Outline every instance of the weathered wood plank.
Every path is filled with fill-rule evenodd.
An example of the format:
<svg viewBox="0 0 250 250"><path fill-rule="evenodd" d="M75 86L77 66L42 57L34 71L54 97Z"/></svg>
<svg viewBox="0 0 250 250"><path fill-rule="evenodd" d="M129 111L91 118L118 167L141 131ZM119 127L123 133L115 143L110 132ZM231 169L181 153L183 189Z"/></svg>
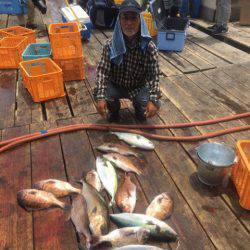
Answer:
<svg viewBox="0 0 250 250"><path fill-rule="evenodd" d="M89 92L84 81L73 81L69 82L65 82L66 89L68 94L72 109L74 113L74 116L83 116L96 112L96 110Z"/></svg>
<svg viewBox="0 0 250 250"><path fill-rule="evenodd" d="M202 115L204 119L206 115L208 115L214 119L221 117L226 116L232 115L235 112L230 112L228 106L224 106L224 105L219 103L219 104L207 93L202 90L185 76L183 77L171 77L170 80L179 87L176 89L177 93L180 89L184 90L183 95L190 96L192 97L192 103L196 104L194 108L196 112L198 107L201 107L202 111L200 115ZM245 125L245 124L240 121L232 121L229 123L221 123L221 128L226 129L236 126ZM237 138L245 139L248 133L244 131L242 132L237 133ZM183 108L183 112L185 112L188 107L191 111L192 109L191 105L187 107L181 107ZM229 135L225 135L227 136L230 140ZM202 79L197 80L200 82ZM192 116L193 115L190 115L190 120Z"/></svg>
<svg viewBox="0 0 250 250"><path fill-rule="evenodd" d="M242 48L249 49L250 52L250 34L241 29L239 25L238 28L235 28L230 22L228 25L229 29L229 32L225 34L219 34L218 37L222 40L228 42L232 42L237 45L241 47L238 48ZM200 28L204 29L210 33L210 32L212 32L207 29L210 24L207 22L203 20L197 19L193 19L192 18L191 23L199 27Z"/></svg>
<svg viewBox="0 0 250 250"><path fill-rule="evenodd" d="M0 70L0 128L12 127L14 125L15 109L15 97L16 89L17 71L15 70Z"/></svg>
<svg viewBox="0 0 250 250"><path fill-rule="evenodd" d="M228 89L223 88L218 84L212 81L202 73L193 73L186 76L190 79L200 88L204 90L209 98L212 97L221 105L222 104L232 112L235 113L243 113L248 111L249 106L242 103L240 99L236 99ZM249 90L249 97L250 95L250 88Z"/></svg>
<svg viewBox="0 0 250 250"><path fill-rule="evenodd" d="M17 204L16 195L19 190L29 188L31 187L31 173L30 150L30 145L26 144L15 149L5 152L0 155L0 215L0 249L33 249L33 226L32 213L27 212ZM9 139L29 133L29 129L28 125L23 127L11 128L3 131L3 140Z"/></svg>
<svg viewBox="0 0 250 250"><path fill-rule="evenodd" d="M68 104L66 97L61 97L63 98L59 98L52 100L46 101L45 103L47 118L48 121L55 121L58 119L63 119L72 117Z"/></svg>
<svg viewBox="0 0 250 250"><path fill-rule="evenodd" d="M171 52L167 53L168 52L160 52L159 54L165 59L173 65L183 73L187 73L196 72L200 70L195 66L183 58L179 55L175 53Z"/></svg>
<svg viewBox="0 0 250 250"><path fill-rule="evenodd" d="M242 102L248 106L250 105L249 94L249 88L241 84L237 83L237 81L233 79L228 75L220 69L213 69L215 70L211 70L204 72L202 72L212 80L217 83L222 87L228 91Z"/></svg>
<svg viewBox="0 0 250 250"><path fill-rule="evenodd" d="M34 103L27 89L24 87L22 77L21 79L20 71L18 74L18 78L16 94L16 101L15 122L15 126L17 126L34 123L43 121L42 108L40 103Z"/></svg>
<svg viewBox="0 0 250 250"><path fill-rule="evenodd" d="M223 71L239 83L240 83L246 86L249 90L250 92L250 71L246 71L243 66L237 65L230 65L232 66L224 67L222 69Z"/></svg>
<svg viewBox="0 0 250 250"><path fill-rule="evenodd" d="M250 61L250 55L247 53L235 48L216 39L198 30L191 27L190 27L188 31L188 39L200 46L219 57L231 63L240 63L248 61Z"/></svg>
<svg viewBox="0 0 250 250"><path fill-rule="evenodd" d="M189 40L186 40L185 45L186 48L193 53L209 62L211 64L217 67L221 67L225 66L230 65L229 62L228 62L213 54L201 47L194 43Z"/></svg>
<svg viewBox="0 0 250 250"><path fill-rule="evenodd" d="M184 47L184 49L180 52L176 53L190 63L196 67L200 70L207 70L215 68L216 67L209 62L203 58L193 53L189 50Z"/></svg>
<svg viewBox="0 0 250 250"><path fill-rule="evenodd" d="M70 222L65 220L62 209L57 208L43 211L38 211L34 213L34 241L36 249L77 249L77 242L74 229ZM60 142L59 136L52 137L33 142L31 144L32 173L32 182L34 183L41 180L51 178L63 180L66 180L66 176ZM52 125L45 123L39 124L31 124L31 132L36 132L42 129L47 129L52 127ZM64 201L68 203L69 199ZM54 123L53 127L57 127Z"/></svg>

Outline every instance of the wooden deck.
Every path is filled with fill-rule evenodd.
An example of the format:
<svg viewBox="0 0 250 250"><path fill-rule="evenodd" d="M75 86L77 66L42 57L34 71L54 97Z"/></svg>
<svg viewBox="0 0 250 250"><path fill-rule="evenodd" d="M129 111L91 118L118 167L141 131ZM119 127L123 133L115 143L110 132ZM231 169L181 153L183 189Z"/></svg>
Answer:
<svg viewBox="0 0 250 250"><path fill-rule="evenodd" d="M250 53L250 26L243 26L238 23L240 22L233 22L228 24L229 30L230 31L226 34L216 35L215 37L232 45L249 53ZM191 24L195 27L209 34L212 32L207 29L210 25L213 25L213 23L207 22L203 20L199 19L191 19Z"/></svg>
<svg viewBox="0 0 250 250"><path fill-rule="evenodd" d="M30 188L35 181L50 178L55 178L71 181L73 177L80 177L89 170L95 168L95 157L99 154L94 147L105 141L115 140L108 133L92 131L78 131L32 142L0 155L0 249L78 249L79 245L75 229L70 221L65 221L62 211L58 209L28 213L17 205L16 194L19 189ZM209 188L199 182L196 173L197 160L194 149L203 142L189 143L165 142L154 141L156 148L153 152L144 152L148 163L144 168L144 175L139 177L133 176L133 180L138 187L136 212L143 213L151 200L158 194L166 191L170 193L174 201L174 214L166 221L180 234L180 245L178 249L240 249L250 249L250 213L239 206L238 197L231 181L226 189L218 188ZM184 51L180 53L160 53L161 75L161 88L163 93L162 106L158 116L150 120L150 124L168 124L206 120L249 111L250 107L250 55L195 29L190 27L188 37ZM102 45L113 32L93 30L90 41L83 43L86 65L86 80L80 81L65 82L66 97L42 103L34 103L25 89L18 71L14 70L0 70L0 140L6 139L41 130L76 123L100 123L104 122L96 112L91 94L91 90L95 83L95 68L101 52ZM250 120L235 121L202 127L153 131L154 133L174 136L183 135L195 135L246 124L250 124ZM61 0L48 1L49 11L46 17L36 16L39 26L37 41L47 41L46 25L61 20L57 7L61 6ZM209 141L223 141L234 147L238 139L250 139L250 132L246 131L212 139ZM133 111L129 102L124 102L121 114L123 123L135 124ZM0 28L17 24L15 16L0 15ZM165 249L176 249L178 243L153 243Z"/></svg>

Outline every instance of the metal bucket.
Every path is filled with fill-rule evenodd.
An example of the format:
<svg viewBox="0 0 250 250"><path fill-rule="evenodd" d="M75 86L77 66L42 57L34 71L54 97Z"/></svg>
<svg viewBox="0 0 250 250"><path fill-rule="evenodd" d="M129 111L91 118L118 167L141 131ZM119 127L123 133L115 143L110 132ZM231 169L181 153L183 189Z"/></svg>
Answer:
<svg viewBox="0 0 250 250"><path fill-rule="evenodd" d="M196 152L199 160L199 164L197 167L197 172L199 180L203 183L210 186L215 186L220 185L231 170L231 167L235 164L236 160L236 155L233 149L228 146L224 143L212 142L214 143L207 143L203 144L196 149Z"/></svg>

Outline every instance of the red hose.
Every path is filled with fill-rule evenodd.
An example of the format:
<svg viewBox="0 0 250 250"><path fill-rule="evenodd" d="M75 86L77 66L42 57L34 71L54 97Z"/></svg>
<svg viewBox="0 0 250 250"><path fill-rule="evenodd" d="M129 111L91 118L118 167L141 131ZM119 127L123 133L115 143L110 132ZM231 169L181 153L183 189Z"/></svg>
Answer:
<svg viewBox="0 0 250 250"><path fill-rule="evenodd" d="M159 140L174 141L196 141L214 137L226 134L233 133L241 131L250 129L250 125L241 126L214 132L208 133L203 135L193 136L183 136L179 137L167 136L153 134L147 133L139 130L127 129L130 128L142 128L146 129L157 128L174 128L187 127L194 126L198 124L199 126L208 124L212 124L217 123L221 121L227 121L241 118L250 116L250 112L230 117L226 117L214 120L190 123L182 123L171 125L127 125L95 124L81 124L71 125L59 128L55 128L50 130L43 131L32 134L19 137L4 141L0 143L0 153L17 146L31 141L50 136L65 132L69 132L77 130L84 130L82 129L91 130L100 130L104 131L108 130L124 132L134 133L142 135L146 137Z"/></svg>
<svg viewBox="0 0 250 250"><path fill-rule="evenodd" d="M131 129L135 128L140 129L163 129L180 128L196 126L201 126L214 124L216 123L229 121L243 118L250 117L250 112L245 112L247 113L238 114L215 119L211 120L194 122L188 123L182 123L158 125L144 125L140 124L136 125L132 125L112 124L92 124L94 126L105 126L107 130L110 129L110 130L114 128L124 128ZM26 138L35 135L39 135L41 134L40 130L39 132L33 133L31 136L30 134L14 138L0 142L0 147L8 144L12 142L17 140ZM69 125L62 128L78 128L76 127L83 125L81 124L72 124L74 125ZM51 132L56 131L61 128L54 128L54 129L47 130ZM92 125L90 124L84 124L87 126Z"/></svg>

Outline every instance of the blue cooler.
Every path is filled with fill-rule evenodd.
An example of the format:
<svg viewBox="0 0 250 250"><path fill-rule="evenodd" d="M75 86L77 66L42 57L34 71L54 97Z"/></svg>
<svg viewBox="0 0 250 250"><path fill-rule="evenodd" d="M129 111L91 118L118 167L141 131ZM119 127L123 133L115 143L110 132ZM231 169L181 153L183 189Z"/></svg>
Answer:
<svg viewBox="0 0 250 250"><path fill-rule="evenodd" d="M86 26L86 28L81 31L81 35L83 40L87 40L90 38L91 34L92 24L88 15L82 8L81 6L77 5L71 5L71 7L78 18L83 27ZM74 15L69 7L63 7L65 8L61 8L62 20L64 22L75 22L77 21Z"/></svg>
<svg viewBox="0 0 250 250"><path fill-rule="evenodd" d="M188 18L184 17L167 18L162 0L154 0L150 2L151 13L152 12L155 20L158 32L157 37L157 46L159 50L170 51L175 51L179 52L183 50L187 33L187 29L189 25L189 21Z"/></svg>
<svg viewBox="0 0 250 250"><path fill-rule="evenodd" d="M0 0L0 14L13 14L17 15L18 14L27 14L27 0Z"/></svg>

